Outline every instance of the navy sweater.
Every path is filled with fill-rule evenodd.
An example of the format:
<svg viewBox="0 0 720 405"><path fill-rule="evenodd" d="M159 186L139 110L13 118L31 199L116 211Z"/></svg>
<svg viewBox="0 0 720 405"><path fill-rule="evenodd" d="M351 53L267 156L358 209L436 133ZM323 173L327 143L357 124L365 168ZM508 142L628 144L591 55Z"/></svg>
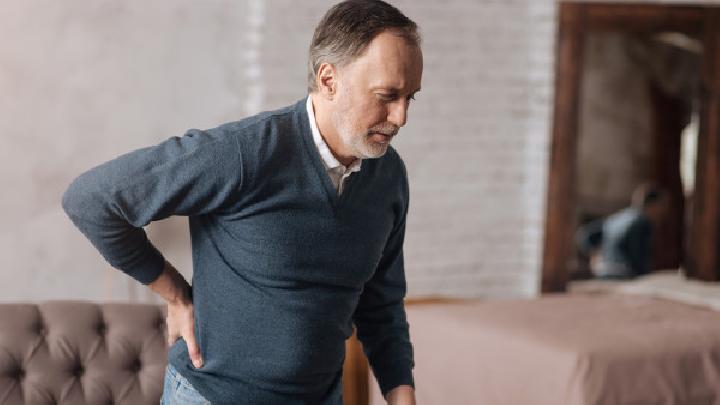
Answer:
<svg viewBox="0 0 720 405"><path fill-rule="evenodd" d="M336 192L314 145L304 99L292 106L229 123L210 130L190 130L183 136L169 139L153 147L136 150L87 171L74 180L64 194L62 204L66 213L109 263L146 285L162 273L164 258L147 237L142 227L153 221L176 215L189 216L193 258L192 285L196 336L205 363L197 370L189 359L185 342L180 338L170 349L169 360L208 401L218 404L341 404L344 343L355 325L383 394L400 384L412 384L413 355L403 303L406 290L403 261L403 245L409 193L405 166L393 147L381 158L364 160L362 170L350 176L341 197Z"/></svg>

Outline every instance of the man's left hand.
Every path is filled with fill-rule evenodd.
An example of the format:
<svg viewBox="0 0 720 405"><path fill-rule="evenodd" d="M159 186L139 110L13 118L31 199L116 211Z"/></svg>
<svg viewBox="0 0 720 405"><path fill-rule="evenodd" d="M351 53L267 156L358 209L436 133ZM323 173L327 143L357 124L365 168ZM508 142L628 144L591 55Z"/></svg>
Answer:
<svg viewBox="0 0 720 405"><path fill-rule="evenodd" d="M401 385L394 388L387 393L386 398L388 405L416 405L415 396L415 391L413 387L409 385Z"/></svg>

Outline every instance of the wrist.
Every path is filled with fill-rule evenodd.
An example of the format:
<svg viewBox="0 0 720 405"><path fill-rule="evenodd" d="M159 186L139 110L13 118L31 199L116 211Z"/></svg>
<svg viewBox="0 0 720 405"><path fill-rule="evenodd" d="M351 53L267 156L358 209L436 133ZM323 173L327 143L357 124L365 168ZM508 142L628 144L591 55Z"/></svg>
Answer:
<svg viewBox="0 0 720 405"><path fill-rule="evenodd" d="M166 260L162 274L154 282L149 285L152 290L158 294L171 306L185 306L192 303L192 288L180 273Z"/></svg>
<svg viewBox="0 0 720 405"><path fill-rule="evenodd" d="M413 387L409 385L401 385L392 389L387 393L386 398L388 405L415 405L415 391Z"/></svg>
<svg viewBox="0 0 720 405"><path fill-rule="evenodd" d="M190 286L186 283L182 285L177 286L175 292L169 299L165 299L168 305L177 306L186 306L192 304L192 290Z"/></svg>

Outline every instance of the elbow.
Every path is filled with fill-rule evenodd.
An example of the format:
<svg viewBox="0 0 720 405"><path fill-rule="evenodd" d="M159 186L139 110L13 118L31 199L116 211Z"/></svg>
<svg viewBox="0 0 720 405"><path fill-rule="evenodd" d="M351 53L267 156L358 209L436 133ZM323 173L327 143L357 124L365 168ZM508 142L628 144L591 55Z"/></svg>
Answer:
<svg viewBox="0 0 720 405"><path fill-rule="evenodd" d="M83 187L80 176L72 181L64 192L61 199L61 204L62 208L68 217L72 218L76 218L87 212L91 208L88 206L89 202L87 187Z"/></svg>
<svg viewBox="0 0 720 405"><path fill-rule="evenodd" d="M72 213L76 211L76 207L78 198L76 196L77 192L74 180L66 189L62 195L61 201L61 205L66 215L71 216Z"/></svg>

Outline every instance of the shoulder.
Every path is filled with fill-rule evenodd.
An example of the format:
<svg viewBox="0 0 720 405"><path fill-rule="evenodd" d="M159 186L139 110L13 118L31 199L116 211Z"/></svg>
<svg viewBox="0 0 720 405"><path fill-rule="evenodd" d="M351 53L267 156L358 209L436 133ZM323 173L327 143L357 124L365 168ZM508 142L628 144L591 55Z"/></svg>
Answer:
<svg viewBox="0 0 720 405"><path fill-rule="evenodd" d="M249 117L236 121L225 123L219 126L218 129L234 137L240 142L275 131L279 129L287 129L291 128L297 124L297 103L282 108L261 112Z"/></svg>
<svg viewBox="0 0 720 405"><path fill-rule="evenodd" d="M395 148L391 145L389 145L385 156L392 165L400 172L401 172L404 177L407 178L407 171L406 166L404 161L400 155Z"/></svg>
<svg viewBox="0 0 720 405"><path fill-rule="evenodd" d="M245 184L251 184L252 180L263 174L263 170L274 167L284 158L293 153L298 147L299 134L303 131L303 125L309 125L302 120L299 108L301 101L292 105L274 110L264 111L249 117L236 121L228 122L206 131L211 136L224 139L227 147L237 151L240 167Z"/></svg>
<svg viewBox="0 0 720 405"><path fill-rule="evenodd" d="M396 184L401 185L408 182L408 175L406 166L404 161L396 150L390 144L385 154L379 158L367 159L363 160L363 166L367 165L369 171L376 180L379 180L386 184Z"/></svg>
<svg viewBox="0 0 720 405"><path fill-rule="evenodd" d="M385 154L379 158L375 159L369 159L372 164L376 166L376 170L382 174L396 180L408 179L406 178L408 177L405 162L397 151L392 145L388 145L388 148Z"/></svg>
<svg viewBox="0 0 720 405"><path fill-rule="evenodd" d="M642 210L632 207L625 209L625 214L627 218L627 222L633 227L639 228L645 227L649 224L649 220Z"/></svg>
<svg viewBox="0 0 720 405"><path fill-rule="evenodd" d="M632 207L628 207L616 212L612 214L606 218L606 222L610 224L621 224L630 225L637 220L637 210Z"/></svg>
<svg viewBox="0 0 720 405"><path fill-rule="evenodd" d="M293 106L287 106L276 110L264 111L237 121L225 123L219 126L221 128L234 133L241 134L250 130L263 127L274 124L279 124L288 121L291 117L295 110Z"/></svg>
<svg viewBox="0 0 720 405"><path fill-rule="evenodd" d="M302 118L298 112L298 103L275 110L265 111L238 121L230 122L220 125L217 130L232 138L236 142L240 153L249 158L256 157L260 159L283 145L294 142L298 137L294 136L302 131Z"/></svg>
<svg viewBox="0 0 720 405"><path fill-rule="evenodd" d="M367 159L363 164L367 162L369 171L375 184L381 184L386 193L395 195L406 204L409 199L409 177L405 162L395 148L388 146L388 150L382 157L375 159Z"/></svg>
<svg viewBox="0 0 720 405"><path fill-rule="evenodd" d="M396 176L396 181L398 181L403 188L403 193L407 196L409 193L409 178L406 165L404 161L400 155L393 146L389 146L386 154L390 160Z"/></svg>
<svg viewBox="0 0 720 405"><path fill-rule="evenodd" d="M612 222L615 227L623 230L626 234L646 233L650 227L650 223L646 216L639 210L633 207L629 207L613 215Z"/></svg>

